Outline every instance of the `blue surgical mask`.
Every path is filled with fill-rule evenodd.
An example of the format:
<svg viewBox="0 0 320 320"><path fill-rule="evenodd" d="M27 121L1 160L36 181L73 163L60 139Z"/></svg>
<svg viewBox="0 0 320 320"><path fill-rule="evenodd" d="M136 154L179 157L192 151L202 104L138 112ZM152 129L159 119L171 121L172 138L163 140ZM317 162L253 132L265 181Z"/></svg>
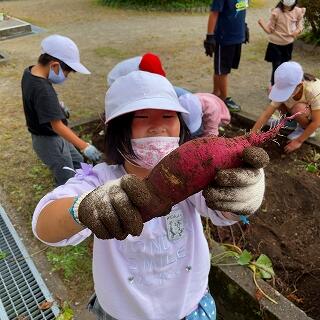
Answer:
<svg viewBox="0 0 320 320"><path fill-rule="evenodd" d="M66 78L62 69L60 65L59 63L59 69L58 76L52 68L50 68L48 79L53 83L55 84L59 84L65 81Z"/></svg>

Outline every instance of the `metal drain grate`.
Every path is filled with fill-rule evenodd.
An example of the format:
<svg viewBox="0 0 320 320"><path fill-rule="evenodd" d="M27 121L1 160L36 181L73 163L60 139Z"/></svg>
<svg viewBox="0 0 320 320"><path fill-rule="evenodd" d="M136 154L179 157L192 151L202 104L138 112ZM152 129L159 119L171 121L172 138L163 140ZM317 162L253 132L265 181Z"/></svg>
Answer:
<svg viewBox="0 0 320 320"><path fill-rule="evenodd" d="M35 266L14 228L11 223L3 208L0 205L0 248L1 252L5 253L6 257L0 260L0 320L30 320L55 319L59 312L58 306L54 305L50 309L44 310L40 310L39 305L45 301L54 301Z"/></svg>

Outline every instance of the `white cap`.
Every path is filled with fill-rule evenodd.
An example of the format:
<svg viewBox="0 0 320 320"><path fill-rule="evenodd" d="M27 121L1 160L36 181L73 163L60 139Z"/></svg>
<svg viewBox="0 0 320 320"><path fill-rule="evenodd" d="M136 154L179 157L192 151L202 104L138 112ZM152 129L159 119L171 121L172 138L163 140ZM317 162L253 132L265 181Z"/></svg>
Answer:
<svg viewBox="0 0 320 320"><path fill-rule="evenodd" d="M182 95L179 97L179 101L182 106L190 113L188 114L183 114L182 117L191 133L195 133L196 131L200 129L202 122L202 106L200 100L196 95L189 93Z"/></svg>
<svg viewBox="0 0 320 320"><path fill-rule="evenodd" d="M108 90L105 97L105 110L106 122L107 122L121 115L135 111L145 109L150 109L167 110L185 113L189 113L180 104L177 96L171 83L164 76L143 71L133 71L127 75L119 78L114 82Z"/></svg>
<svg viewBox="0 0 320 320"><path fill-rule="evenodd" d="M107 84L110 86L117 79L122 76L124 76L133 71L135 71L139 70L139 65L141 61L142 57L143 56L138 56L136 57L124 60L115 65L109 73L108 72L107 79Z"/></svg>
<svg viewBox="0 0 320 320"><path fill-rule="evenodd" d="M287 100L293 93L296 87L302 82L303 78L303 70L301 65L296 62L291 61L289 62L285 62L280 65L276 70L274 76L274 84L269 95L270 99L275 102L283 102Z"/></svg>
<svg viewBox="0 0 320 320"><path fill-rule="evenodd" d="M80 62L80 56L79 51L77 46L70 38L59 35L51 35L42 40L41 45L41 49L42 53L46 53L55 58L59 59L75 71L81 73L86 74L90 74L90 71L84 66Z"/></svg>

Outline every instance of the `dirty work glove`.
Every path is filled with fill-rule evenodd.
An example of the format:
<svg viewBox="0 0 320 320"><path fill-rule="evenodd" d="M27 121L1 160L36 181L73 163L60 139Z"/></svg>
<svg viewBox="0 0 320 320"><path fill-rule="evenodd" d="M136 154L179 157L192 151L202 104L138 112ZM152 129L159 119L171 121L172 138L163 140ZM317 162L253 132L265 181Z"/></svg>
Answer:
<svg viewBox="0 0 320 320"><path fill-rule="evenodd" d="M207 33L206 38L203 43L205 50L205 54L208 56L212 57L215 50L216 43L214 34L208 34Z"/></svg>
<svg viewBox="0 0 320 320"><path fill-rule="evenodd" d="M88 143L87 147L81 151L89 160L95 161L99 161L101 157L101 152L94 146Z"/></svg>
<svg viewBox="0 0 320 320"><path fill-rule="evenodd" d="M70 118L70 111L68 107L66 106L65 105L63 101L60 101L60 105L63 112L67 120L68 119Z"/></svg>
<svg viewBox="0 0 320 320"><path fill-rule="evenodd" d="M246 22L245 25L245 38L244 43L246 43L244 44L249 43L250 37L249 30L249 28Z"/></svg>
<svg viewBox="0 0 320 320"><path fill-rule="evenodd" d="M254 147L249 147L244 150L243 157L244 163L250 166L245 168L225 169L218 172L214 181L214 185L208 187L203 191L203 195L206 201L208 207L214 210L226 211L242 215L248 215L258 210L262 202L265 189L264 172L263 168L269 163L269 156L262 148Z"/></svg>
<svg viewBox="0 0 320 320"><path fill-rule="evenodd" d="M130 234L134 236L137 236L141 234L143 227L143 223L142 218L137 208L133 205L128 196L121 186L121 183L125 180L126 176L129 176L131 184L130 186L139 188L139 184L143 183L139 178L134 175L126 175L121 178L107 183L80 197L76 201L74 206L77 208L77 218L80 222L82 224L87 227L100 239L110 239L115 238L119 240L123 240Z"/></svg>

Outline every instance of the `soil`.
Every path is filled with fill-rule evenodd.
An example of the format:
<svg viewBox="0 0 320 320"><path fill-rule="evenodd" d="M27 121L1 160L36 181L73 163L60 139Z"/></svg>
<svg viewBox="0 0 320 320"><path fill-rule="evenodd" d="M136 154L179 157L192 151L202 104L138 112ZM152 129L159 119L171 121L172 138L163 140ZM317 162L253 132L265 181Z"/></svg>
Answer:
<svg viewBox="0 0 320 320"><path fill-rule="evenodd" d="M222 242L235 242L253 253L258 255L263 253L271 257L276 275L275 288L314 319L320 319L320 306L319 302L320 294L319 288L320 284L320 257L317 253L320 243L320 174L308 172L306 168L311 163L315 163L315 156L320 151L309 145L305 144L295 153L289 155L283 154L283 147L288 139L278 136L277 141L280 145L273 142L268 143L263 147L269 154L271 161L269 165L265 170L266 176L266 187L265 198L261 207L257 213L250 218L250 226L223 228L212 227L211 233L215 240ZM237 129L233 128L228 134L238 133Z"/></svg>
<svg viewBox="0 0 320 320"><path fill-rule="evenodd" d="M320 172L308 172L306 168L311 163L319 163L315 156L319 151L313 146L305 144L295 153L288 155L282 152L287 138L279 136L276 141L267 143L264 147L270 157L270 163L265 170L266 178L266 187L265 198L259 211L250 218L250 225L237 225L230 227L218 227L211 225L211 237L222 243L235 243L257 255L263 253L271 257L276 275L275 282L271 283L281 293L314 319L320 319L320 290L320 255L316 254L320 245ZM92 141L100 150L104 150L104 126L102 121L94 121L90 125L82 126L81 134L92 134ZM233 136L243 134L243 130L233 125L226 127L225 136Z"/></svg>

